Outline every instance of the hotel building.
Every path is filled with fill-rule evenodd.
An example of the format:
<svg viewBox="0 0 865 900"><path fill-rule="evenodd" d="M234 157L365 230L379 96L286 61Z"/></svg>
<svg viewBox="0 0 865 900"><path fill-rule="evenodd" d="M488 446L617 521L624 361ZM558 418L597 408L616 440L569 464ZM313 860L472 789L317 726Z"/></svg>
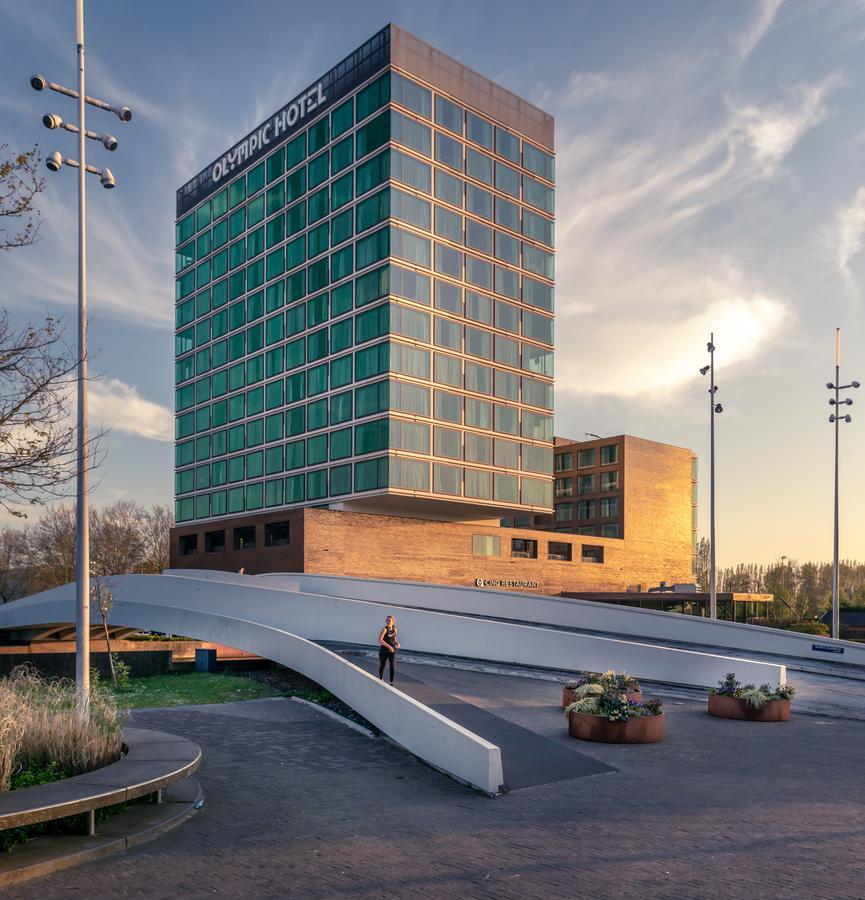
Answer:
<svg viewBox="0 0 865 900"><path fill-rule="evenodd" d="M177 191L176 252L176 520L192 544L199 525L306 506L456 520L490 520L508 514L552 510L554 210L553 119L537 108L392 25L385 27Z"/></svg>

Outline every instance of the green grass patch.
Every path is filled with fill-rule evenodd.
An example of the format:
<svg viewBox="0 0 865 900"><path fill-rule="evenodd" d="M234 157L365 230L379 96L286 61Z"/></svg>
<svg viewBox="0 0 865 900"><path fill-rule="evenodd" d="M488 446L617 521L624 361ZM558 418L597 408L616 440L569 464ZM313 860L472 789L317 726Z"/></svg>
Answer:
<svg viewBox="0 0 865 900"><path fill-rule="evenodd" d="M244 700L283 696L281 692L264 683L232 675L189 672L130 679L129 688L116 694L118 705L131 708L144 708L223 703Z"/></svg>

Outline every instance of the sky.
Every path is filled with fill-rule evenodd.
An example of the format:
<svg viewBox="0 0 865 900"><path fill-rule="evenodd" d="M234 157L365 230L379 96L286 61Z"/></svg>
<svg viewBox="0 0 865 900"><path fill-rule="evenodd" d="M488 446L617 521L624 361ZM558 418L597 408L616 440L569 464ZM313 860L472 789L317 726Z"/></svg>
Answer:
<svg viewBox="0 0 865 900"><path fill-rule="evenodd" d="M691 448L700 456L700 533L708 534L708 392L699 372L713 330L722 415L717 418L717 548L719 565L832 557L833 436L826 384L834 378L834 328L842 327L842 381L865 380L865 3L716 0L636 3L624 0L515 3L504 0L303 4L273 0L122 3L87 0L85 19L89 93L134 108L128 127L103 112L89 112L88 127L115 132L121 144L113 155L90 142L88 162L112 167L119 187L110 193L88 183L88 260L91 366L102 377L91 386L91 417L111 430L94 494L96 504L129 496L147 504L172 502L173 288L174 195L177 188L390 20L556 116L557 161L557 326L556 433L575 438L626 433ZM74 136L43 129L40 116L52 111L74 121L73 101L28 86L32 73L75 84L74 4L69 0L0 0L0 144L75 154ZM0 303L18 321L60 314L74 338L77 246L75 178L65 169L45 184L40 243L0 256ZM842 557L865 558L865 389L842 427Z"/></svg>

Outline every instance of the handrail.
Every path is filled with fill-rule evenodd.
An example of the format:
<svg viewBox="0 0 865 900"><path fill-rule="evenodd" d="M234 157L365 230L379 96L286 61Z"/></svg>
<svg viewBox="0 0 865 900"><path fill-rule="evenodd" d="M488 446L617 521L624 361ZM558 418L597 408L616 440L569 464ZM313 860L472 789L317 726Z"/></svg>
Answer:
<svg viewBox="0 0 865 900"><path fill-rule="evenodd" d="M95 810L125 802L150 794L158 794L166 787L193 774L199 766L202 754L199 746L188 739L166 733L128 727L124 734L124 740L130 751L117 762L85 774L42 785L0 793L0 831L83 813L89 813L88 832L92 833L92 814Z"/></svg>

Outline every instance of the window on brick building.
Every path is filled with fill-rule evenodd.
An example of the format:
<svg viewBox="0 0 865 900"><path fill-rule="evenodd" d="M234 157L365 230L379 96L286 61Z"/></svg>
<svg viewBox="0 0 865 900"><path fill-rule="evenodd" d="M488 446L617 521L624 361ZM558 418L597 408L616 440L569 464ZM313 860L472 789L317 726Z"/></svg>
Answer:
<svg viewBox="0 0 865 900"><path fill-rule="evenodd" d="M284 546L290 544L290 526L288 522L277 522L273 523L269 523L265 525L265 547Z"/></svg>
<svg viewBox="0 0 865 900"><path fill-rule="evenodd" d="M205 533L205 553L212 553L223 552L225 549L225 530L209 532Z"/></svg>
<svg viewBox="0 0 865 900"><path fill-rule="evenodd" d="M255 550L255 526L245 526L239 527L233 529L233 548L236 550Z"/></svg>

